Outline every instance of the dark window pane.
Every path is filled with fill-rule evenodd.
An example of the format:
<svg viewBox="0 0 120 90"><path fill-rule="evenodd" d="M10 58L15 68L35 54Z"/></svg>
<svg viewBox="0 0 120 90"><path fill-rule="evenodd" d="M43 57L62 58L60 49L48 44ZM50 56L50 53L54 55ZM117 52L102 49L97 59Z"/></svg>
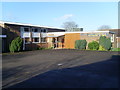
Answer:
<svg viewBox="0 0 120 90"><path fill-rule="evenodd" d="M39 42L39 38L34 38L34 42Z"/></svg>
<svg viewBox="0 0 120 90"><path fill-rule="evenodd" d="M41 42L46 42L46 38L41 38Z"/></svg>
<svg viewBox="0 0 120 90"><path fill-rule="evenodd" d="M34 32L38 32L38 29L34 29Z"/></svg>
<svg viewBox="0 0 120 90"><path fill-rule="evenodd" d="M26 32L29 32L29 28L24 28L25 33Z"/></svg>

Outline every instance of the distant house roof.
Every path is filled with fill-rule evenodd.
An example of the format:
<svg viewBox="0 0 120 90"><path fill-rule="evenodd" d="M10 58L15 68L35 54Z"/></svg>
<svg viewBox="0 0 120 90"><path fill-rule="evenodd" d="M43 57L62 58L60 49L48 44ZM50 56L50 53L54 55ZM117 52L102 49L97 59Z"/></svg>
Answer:
<svg viewBox="0 0 120 90"><path fill-rule="evenodd" d="M0 23L5 24L20 25L25 26L40 27L45 28L55 29L66 30L63 28L54 27L44 26L38 25L28 24L22 23L12 22L8 22L0 21Z"/></svg>

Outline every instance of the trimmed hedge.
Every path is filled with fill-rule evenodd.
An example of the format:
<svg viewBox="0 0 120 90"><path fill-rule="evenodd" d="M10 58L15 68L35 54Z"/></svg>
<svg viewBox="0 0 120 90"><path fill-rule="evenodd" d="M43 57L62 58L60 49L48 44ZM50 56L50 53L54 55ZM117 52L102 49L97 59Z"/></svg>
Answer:
<svg viewBox="0 0 120 90"><path fill-rule="evenodd" d="M86 49L87 41L85 40L76 40L75 43L75 47L76 49L85 50Z"/></svg>
<svg viewBox="0 0 120 90"><path fill-rule="evenodd" d="M12 53L20 51L22 47L22 39L19 37L18 37L13 40L12 41L9 48L10 52L12 52Z"/></svg>
<svg viewBox="0 0 120 90"><path fill-rule="evenodd" d="M105 36L101 36L99 39L99 45L100 45L106 50L110 50L112 45L111 42L110 38L108 38Z"/></svg>
<svg viewBox="0 0 120 90"><path fill-rule="evenodd" d="M91 50L98 50L99 48L99 43L97 41L93 41L88 44L88 48Z"/></svg>

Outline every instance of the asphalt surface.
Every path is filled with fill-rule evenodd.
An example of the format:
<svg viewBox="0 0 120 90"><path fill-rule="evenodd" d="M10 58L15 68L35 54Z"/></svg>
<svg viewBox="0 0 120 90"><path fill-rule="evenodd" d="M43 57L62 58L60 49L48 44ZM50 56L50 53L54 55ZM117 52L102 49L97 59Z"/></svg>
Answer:
<svg viewBox="0 0 120 90"><path fill-rule="evenodd" d="M119 86L118 80L119 78L119 60L120 56L118 52L102 51L90 51L70 50L39 50L37 51L33 51L25 52L17 54L9 55L3 55L2 60L3 71L2 73L3 83L2 81L3 87L4 88L118 88Z"/></svg>

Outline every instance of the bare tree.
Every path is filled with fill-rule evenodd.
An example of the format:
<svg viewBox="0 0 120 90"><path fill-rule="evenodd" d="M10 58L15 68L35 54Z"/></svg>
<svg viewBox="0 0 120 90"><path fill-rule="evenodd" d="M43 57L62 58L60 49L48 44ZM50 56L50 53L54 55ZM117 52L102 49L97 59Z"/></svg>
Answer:
<svg viewBox="0 0 120 90"><path fill-rule="evenodd" d="M68 22L64 22L62 26L62 27L66 29L66 31L75 31L76 28L78 28L78 23L77 25L74 21L70 21Z"/></svg>
<svg viewBox="0 0 120 90"><path fill-rule="evenodd" d="M103 25L99 27L98 30L110 29L112 28L108 25Z"/></svg>

